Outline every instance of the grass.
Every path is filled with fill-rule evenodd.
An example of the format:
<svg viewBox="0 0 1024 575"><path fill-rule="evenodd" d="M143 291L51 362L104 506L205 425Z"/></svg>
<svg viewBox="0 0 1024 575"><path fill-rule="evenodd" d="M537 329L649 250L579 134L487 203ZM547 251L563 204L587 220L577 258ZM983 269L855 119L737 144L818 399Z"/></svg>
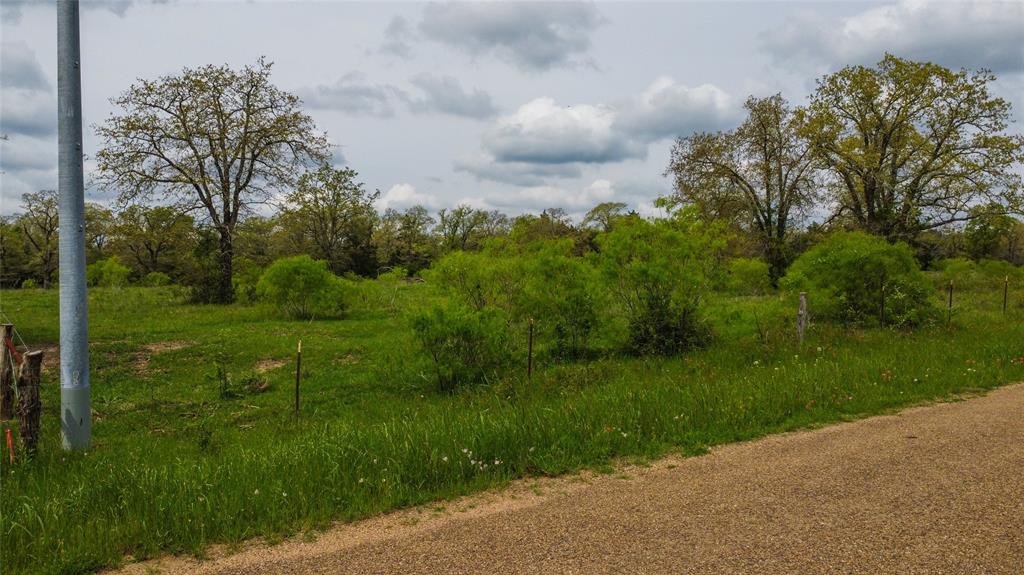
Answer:
<svg viewBox="0 0 1024 575"><path fill-rule="evenodd" d="M66 454L59 449L57 371L44 373L43 443L35 461L0 462L0 560L4 573L80 573L162 553L202 553L211 543L235 543L258 536L273 541L396 508L451 498L529 476L561 474L586 467L603 468L620 456L651 458L671 451L699 454L712 445L856 417L1024 380L1024 294L1014 293L1008 315L1000 313L1001 294L961 293L953 323L905 333L814 325L802 350L793 342L787 312L779 298L717 298L707 307L719 338L709 349L674 359L630 359L607 350L591 361L571 363L541 360L532 382L516 372L498 384L447 395L435 392L428 380L429 367L418 353L403 312L439 298L429 285L366 282L349 318L327 321L285 321L263 306L212 307L183 304L172 288L93 289L89 300L95 447L86 454ZM53 290L2 292L0 308L31 345L58 341L57 293ZM269 389L259 394L240 384L232 397L221 397L216 364L237 384L262 366ZM302 415L292 414L295 345L300 338L303 346Z"/></svg>

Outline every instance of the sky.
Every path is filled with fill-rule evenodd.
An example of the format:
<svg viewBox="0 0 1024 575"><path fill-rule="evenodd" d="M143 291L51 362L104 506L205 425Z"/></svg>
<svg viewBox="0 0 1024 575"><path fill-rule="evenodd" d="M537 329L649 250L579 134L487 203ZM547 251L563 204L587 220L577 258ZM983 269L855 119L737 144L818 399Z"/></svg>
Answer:
<svg viewBox="0 0 1024 575"><path fill-rule="evenodd" d="M1024 117L1024 2L757 2L477 3L215 2L83 0L81 38L87 201L113 206L117 193L89 183L99 142L92 127L117 111L109 102L139 78L152 79L211 63L239 68L264 56L274 63L272 78L277 86L301 97L307 112L332 141L333 163L354 168L369 190L380 190L379 209L423 205L432 210L463 204L515 214L559 206L576 217L603 201L620 201L648 216L657 213L652 201L671 192L671 182L663 176L674 138L700 131L731 129L741 122L745 98L781 93L794 105L803 104L821 76L850 64L875 64L887 51L905 58L928 60L953 68L990 69L999 77L992 91L1013 103L1015 119ZM17 213L23 193L56 188L56 11L51 1L0 0L0 134L0 214Z"/></svg>

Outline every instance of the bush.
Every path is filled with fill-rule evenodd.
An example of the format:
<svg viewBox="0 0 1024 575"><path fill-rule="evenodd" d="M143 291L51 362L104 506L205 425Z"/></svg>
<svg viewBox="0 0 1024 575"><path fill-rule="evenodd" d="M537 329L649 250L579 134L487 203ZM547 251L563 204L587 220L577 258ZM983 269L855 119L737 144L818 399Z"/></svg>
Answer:
<svg viewBox="0 0 1024 575"><path fill-rule="evenodd" d="M142 282L144 286L151 287L160 287L170 285L170 278L166 273L155 271L147 274L144 277Z"/></svg>
<svg viewBox="0 0 1024 575"><path fill-rule="evenodd" d="M918 267L911 248L904 243L890 244L880 237L858 232L836 232L806 252L791 266L782 282L783 288L790 293L809 291L809 309L814 316L850 324L883 324L900 327L921 325L934 318L936 309L928 299L932 289Z"/></svg>
<svg viewBox="0 0 1024 575"><path fill-rule="evenodd" d="M245 257L236 259L233 263L234 268L232 281L236 301L242 303L250 304L257 300L257 285L264 271L254 262L250 259Z"/></svg>
<svg viewBox="0 0 1024 575"><path fill-rule="evenodd" d="M572 256L573 239L535 242L527 247L530 253L524 256L522 268L526 275L522 296L522 315L537 319L537 332L541 338L552 342L551 350L557 357L578 358L586 353L591 334L598 327L600 318L598 311L601 295L596 270L581 258Z"/></svg>
<svg viewBox="0 0 1024 575"><path fill-rule="evenodd" d="M685 233L664 222L656 223L639 220L620 225L613 231L598 237L600 252L597 258L598 264L612 294L616 296L625 313L629 332L627 349L636 354L672 355L706 344L712 334L699 313L701 297L706 288L704 237L694 229Z"/></svg>
<svg viewBox="0 0 1024 575"><path fill-rule="evenodd" d="M413 316L410 322L423 349L433 361L438 389L445 391L451 391L462 385L484 383L497 379L499 369L508 364L511 355L508 348L508 318L502 310L488 306L478 310L462 305L453 304L445 306L437 306Z"/></svg>
<svg viewBox="0 0 1024 575"><path fill-rule="evenodd" d="M937 287L944 290L951 280L956 288L972 290L988 290L1001 288L1007 276L1012 283L1024 279L1024 269L1005 261L985 259L978 262L969 259L959 258L952 258L938 261L935 266L940 272L935 276Z"/></svg>
<svg viewBox="0 0 1024 575"><path fill-rule="evenodd" d="M86 273L87 282L89 286L112 287L120 287L127 284L130 271L128 267L122 264L117 256L113 256L99 261L87 266Z"/></svg>
<svg viewBox="0 0 1024 575"><path fill-rule="evenodd" d="M313 259L306 255L279 259L271 264L262 275L256 287L256 293L259 298L272 303L281 311L290 317L308 319L338 315L345 309L344 303L347 287L344 281L330 272L325 261Z"/></svg>
<svg viewBox="0 0 1024 575"><path fill-rule="evenodd" d="M771 291L771 279L769 265L761 260L752 258L736 258L729 263L726 284L726 289L731 293L741 295L763 295Z"/></svg>
<svg viewBox="0 0 1024 575"><path fill-rule="evenodd" d="M22 289L34 289L38 288L37 283L34 279L29 278L22 281L21 286Z"/></svg>

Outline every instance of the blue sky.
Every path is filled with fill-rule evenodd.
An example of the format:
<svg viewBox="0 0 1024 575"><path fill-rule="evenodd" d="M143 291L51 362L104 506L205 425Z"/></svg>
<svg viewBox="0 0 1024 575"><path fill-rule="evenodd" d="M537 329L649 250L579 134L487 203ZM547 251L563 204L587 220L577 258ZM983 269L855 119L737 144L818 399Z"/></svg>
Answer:
<svg viewBox="0 0 1024 575"><path fill-rule="evenodd" d="M83 2L81 21L85 122L99 123L113 111L108 101L138 78L152 78L209 63L242 66L264 56L273 61L276 84L303 97L308 112L332 140L336 163L354 167L368 187L382 191L379 207L405 207L418 203L434 210L463 203L515 213L560 206L577 215L600 201L623 201L647 214L655 198L671 191L662 175L674 136L736 126L744 98L780 92L793 103L802 103L819 76L848 64L874 63L887 51L906 57L931 60L951 67L990 68L998 74L996 93L1013 101L1017 118L1024 103L1024 3L1016 2L577 3L105 2ZM0 78L0 130L9 138L0 144L0 214L16 213L21 193L56 187L55 11L51 3L2 1ZM110 204L114 193L90 187L87 200ZM86 127L87 173L98 142Z"/></svg>

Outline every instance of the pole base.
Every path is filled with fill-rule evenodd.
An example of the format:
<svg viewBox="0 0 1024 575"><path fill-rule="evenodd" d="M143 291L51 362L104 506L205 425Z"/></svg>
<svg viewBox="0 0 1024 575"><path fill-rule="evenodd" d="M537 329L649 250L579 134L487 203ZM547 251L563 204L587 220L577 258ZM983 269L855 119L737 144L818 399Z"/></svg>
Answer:
<svg viewBox="0 0 1024 575"><path fill-rule="evenodd" d="M61 431L62 445L65 450L88 450L91 444L91 429L90 390L87 386L61 387Z"/></svg>

